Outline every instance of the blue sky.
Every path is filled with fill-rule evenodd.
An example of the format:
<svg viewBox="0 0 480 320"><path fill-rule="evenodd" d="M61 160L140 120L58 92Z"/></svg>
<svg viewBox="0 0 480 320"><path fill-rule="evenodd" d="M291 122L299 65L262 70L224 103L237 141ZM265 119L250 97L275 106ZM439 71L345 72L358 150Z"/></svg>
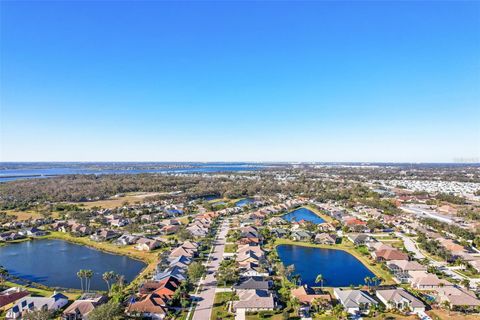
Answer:
<svg viewBox="0 0 480 320"><path fill-rule="evenodd" d="M2 1L1 6L0 161L341 161L450 162L460 159L479 159L480 151L480 2L299 2L254 2L56 1L50 2Z"/></svg>

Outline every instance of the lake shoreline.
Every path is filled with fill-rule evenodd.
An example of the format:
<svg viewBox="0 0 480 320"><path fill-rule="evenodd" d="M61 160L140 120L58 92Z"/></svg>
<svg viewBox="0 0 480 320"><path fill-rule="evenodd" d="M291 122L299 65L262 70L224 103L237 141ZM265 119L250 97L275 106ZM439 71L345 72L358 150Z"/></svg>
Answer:
<svg viewBox="0 0 480 320"><path fill-rule="evenodd" d="M306 242L299 242L287 239L276 239L273 245L273 250L277 250L277 247L281 245L287 245L307 247L321 249L341 250L351 255L355 258L364 266L377 277L381 277L383 279L385 284L395 284L391 275L386 271L382 269L380 265L371 263L366 257L361 255L361 253L357 252L353 246L351 247L344 244L327 245L321 244L314 244Z"/></svg>
<svg viewBox="0 0 480 320"><path fill-rule="evenodd" d="M2 243L3 246L38 240L58 240L77 245L108 254L126 257L144 264L142 268L138 273L127 285L124 289L127 289L134 285L148 273L154 270L157 264L157 252L132 251L133 249L122 247L118 247L107 242L96 242L86 237L75 237L69 234L57 232L54 231L45 236L37 237L29 237L22 239ZM39 287L41 289L54 291L59 289L71 292L80 292L80 289L57 286L49 286L26 279L22 278L17 278ZM104 290L92 290L95 291L106 291ZM23 286L21 283L17 285Z"/></svg>

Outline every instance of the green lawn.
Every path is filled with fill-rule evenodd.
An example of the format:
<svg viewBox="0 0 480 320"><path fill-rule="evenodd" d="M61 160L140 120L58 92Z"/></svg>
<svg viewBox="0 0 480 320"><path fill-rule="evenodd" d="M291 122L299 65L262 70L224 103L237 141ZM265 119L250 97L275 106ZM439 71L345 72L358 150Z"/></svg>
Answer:
<svg viewBox="0 0 480 320"><path fill-rule="evenodd" d="M235 253L238 247L238 245L236 244L226 244L225 247L225 251L223 252L228 253Z"/></svg>
<svg viewBox="0 0 480 320"><path fill-rule="evenodd" d="M234 314L229 312L228 311L228 305L227 303L232 300L234 294L230 292L221 292L215 294L215 297L211 316L211 320L234 319Z"/></svg>

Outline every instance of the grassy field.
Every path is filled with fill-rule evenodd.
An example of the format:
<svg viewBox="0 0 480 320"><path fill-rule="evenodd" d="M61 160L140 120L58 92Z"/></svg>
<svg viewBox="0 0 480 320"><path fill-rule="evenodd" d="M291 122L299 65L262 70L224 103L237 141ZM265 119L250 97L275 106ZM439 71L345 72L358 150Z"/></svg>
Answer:
<svg viewBox="0 0 480 320"><path fill-rule="evenodd" d="M31 210L23 211L10 210L6 210L7 215L14 215L17 217L16 221L23 221L31 219L37 219L42 218L42 215L36 211ZM52 218L56 218L58 217L58 213L54 212L52 214Z"/></svg>
<svg viewBox="0 0 480 320"><path fill-rule="evenodd" d="M75 204L83 208L89 209L95 207L99 207L107 209L112 209L123 206L125 202L132 204L139 202L140 203L144 201L148 197L157 195L162 194L157 192L139 192L135 193L129 193L121 197L112 197L108 199L96 201L86 202L74 202L69 204Z"/></svg>
<svg viewBox="0 0 480 320"><path fill-rule="evenodd" d="M303 246L316 248L320 248L342 250L347 252L355 257L367 267L371 271L378 277L384 278L384 284L396 284L393 280L392 275L387 271L381 268L380 264L374 263L366 256L363 255L355 249L352 243L346 241L342 241L342 244L330 245L315 244L304 242L298 242L286 239L276 239L274 245L275 247L282 244L286 244Z"/></svg>

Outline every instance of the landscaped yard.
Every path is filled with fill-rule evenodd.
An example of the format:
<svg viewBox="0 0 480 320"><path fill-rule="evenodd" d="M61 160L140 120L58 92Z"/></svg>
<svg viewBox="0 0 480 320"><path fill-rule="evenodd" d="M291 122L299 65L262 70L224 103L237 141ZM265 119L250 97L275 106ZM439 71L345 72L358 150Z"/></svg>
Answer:
<svg viewBox="0 0 480 320"><path fill-rule="evenodd" d="M225 251L223 252L228 253L235 253L238 247L238 245L236 244L226 244L225 247Z"/></svg>
<svg viewBox="0 0 480 320"><path fill-rule="evenodd" d="M427 314L434 320L478 320L480 316L476 315L465 315L460 313L447 311L447 310L434 309L434 310L427 311Z"/></svg>
<svg viewBox="0 0 480 320"><path fill-rule="evenodd" d="M215 297L211 316L211 320L234 319L234 317L233 313L229 313L228 310L228 302L231 301L234 294L230 292L221 292L215 294Z"/></svg>

